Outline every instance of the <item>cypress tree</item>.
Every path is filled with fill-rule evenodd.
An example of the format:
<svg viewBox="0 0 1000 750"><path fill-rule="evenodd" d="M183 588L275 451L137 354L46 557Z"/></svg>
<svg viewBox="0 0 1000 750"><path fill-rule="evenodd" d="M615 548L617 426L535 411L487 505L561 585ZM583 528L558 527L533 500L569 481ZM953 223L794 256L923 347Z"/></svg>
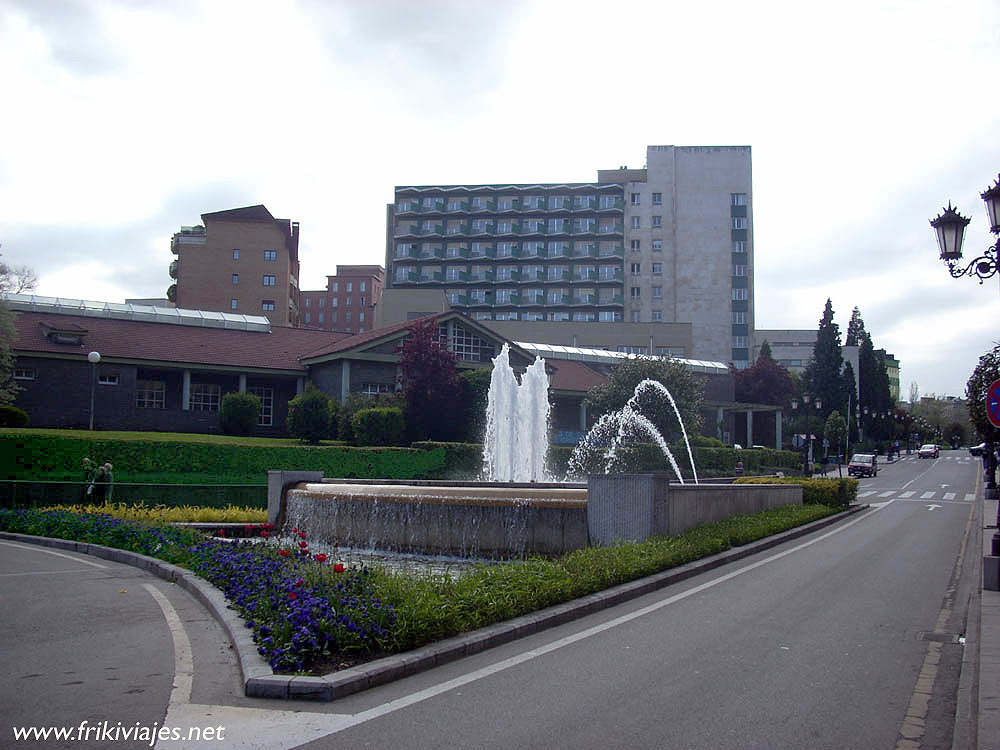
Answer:
<svg viewBox="0 0 1000 750"><path fill-rule="evenodd" d="M817 332L817 337L812 359L806 369L804 381L807 390L813 398L822 398L822 407L817 415L825 419L833 410L846 408L846 401L842 406L843 390L843 358L838 325L833 321L834 313L831 300L828 298Z"/></svg>

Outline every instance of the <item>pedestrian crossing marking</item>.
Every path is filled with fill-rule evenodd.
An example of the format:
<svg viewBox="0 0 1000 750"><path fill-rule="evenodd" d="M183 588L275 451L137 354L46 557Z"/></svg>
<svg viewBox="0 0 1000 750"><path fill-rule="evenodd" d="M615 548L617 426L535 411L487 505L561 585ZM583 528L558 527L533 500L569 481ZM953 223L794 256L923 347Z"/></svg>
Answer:
<svg viewBox="0 0 1000 750"><path fill-rule="evenodd" d="M967 493L965 496L965 501L967 502L971 502L975 501L976 497L977 496L973 493Z"/></svg>
<svg viewBox="0 0 1000 750"><path fill-rule="evenodd" d="M956 497L956 493L952 492L946 492L943 496L944 501L945 500L952 500Z"/></svg>
<svg viewBox="0 0 1000 750"><path fill-rule="evenodd" d="M935 493L936 492L930 491L926 492L925 492L919 497L922 499L929 499L934 497Z"/></svg>
<svg viewBox="0 0 1000 750"><path fill-rule="evenodd" d="M862 498L868 497L875 494L877 492L874 490L868 490L858 494L857 497Z"/></svg>
<svg viewBox="0 0 1000 750"><path fill-rule="evenodd" d="M915 491L907 491L900 494L899 498L903 499L911 497L916 494Z"/></svg>
<svg viewBox="0 0 1000 750"><path fill-rule="evenodd" d="M878 495L880 498L891 497L895 492L895 490L891 490L889 491L883 492Z"/></svg>

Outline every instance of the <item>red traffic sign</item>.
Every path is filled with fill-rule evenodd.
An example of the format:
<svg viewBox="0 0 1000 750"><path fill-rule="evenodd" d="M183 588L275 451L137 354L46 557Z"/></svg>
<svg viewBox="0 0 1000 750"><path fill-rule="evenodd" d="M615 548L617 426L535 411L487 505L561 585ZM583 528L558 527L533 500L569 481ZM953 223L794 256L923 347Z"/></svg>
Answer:
<svg viewBox="0 0 1000 750"><path fill-rule="evenodd" d="M996 380L988 388L986 394L985 402L987 417L991 424L995 427L1000 428L1000 380Z"/></svg>

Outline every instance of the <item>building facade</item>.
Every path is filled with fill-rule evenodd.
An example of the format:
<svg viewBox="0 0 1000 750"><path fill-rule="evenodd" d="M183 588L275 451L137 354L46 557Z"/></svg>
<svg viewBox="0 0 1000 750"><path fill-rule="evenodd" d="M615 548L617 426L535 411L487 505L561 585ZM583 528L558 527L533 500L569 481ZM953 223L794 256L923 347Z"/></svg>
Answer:
<svg viewBox="0 0 1000 750"><path fill-rule="evenodd" d="M690 357L747 366L753 326L753 261L750 147L694 147L650 146L644 169L600 170L594 183L399 186L387 212L386 285L393 289L442 289L451 307L481 321L585 323L686 323L692 327Z"/></svg>
<svg viewBox="0 0 1000 750"><path fill-rule="evenodd" d="M356 333L375 328L374 315L375 305L379 300L384 284L384 269L378 265L338 265L335 275L327 276L327 286L325 290L300 292L300 326L309 328Z"/></svg>
<svg viewBox="0 0 1000 750"><path fill-rule="evenodd" d="M202 225L181 228L171 239L171 251L178 257L170 265L170 276L176 280L174 301L179 308L262 315L275 325L293 327L299 325L299 261L298 257L299 223L274 218L263 205L202 214Z"/></svg>

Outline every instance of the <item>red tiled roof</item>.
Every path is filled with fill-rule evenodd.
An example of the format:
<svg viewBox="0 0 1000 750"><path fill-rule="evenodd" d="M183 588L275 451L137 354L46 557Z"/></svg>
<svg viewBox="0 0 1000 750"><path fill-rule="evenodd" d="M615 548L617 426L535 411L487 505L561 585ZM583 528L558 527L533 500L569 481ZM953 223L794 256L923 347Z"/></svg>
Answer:
<svg viewBox="0 0 1000 750"><path fill-rule="evenodd" d="M584 363L576 361L559 359L550 359L545 362L553 371L550 377L550 389L563 391L586 392L596 386L603 385L607 382L607 378Z"/></svg>
<svg viewBox="0 0 1000 750"><path fill-rule="evenodd" d="M360 333L323 346L313 351L302 354L301 359L306 360L331 355L352 349L412 327L419 322L424 322L436 317L440 317L444 314L435 314Z"/></svg>
<svg viewBox="0 0 1000 750"><path fill-rule="evenodd" d="M13 346L15 353L24 352L75 354L83 358L91 351L98 351L105 358L171 362L196 365L219 365L243 368L291 370L305 373L306 369L297 361L304 353L349 337L347 333L278 327L272 327L271 333L128 320L34 312L17 312L16 323L18 337ZM79 327L86 329L82 345L74 346L54 343L45 337L44 324L63 330Z"/></svg>

